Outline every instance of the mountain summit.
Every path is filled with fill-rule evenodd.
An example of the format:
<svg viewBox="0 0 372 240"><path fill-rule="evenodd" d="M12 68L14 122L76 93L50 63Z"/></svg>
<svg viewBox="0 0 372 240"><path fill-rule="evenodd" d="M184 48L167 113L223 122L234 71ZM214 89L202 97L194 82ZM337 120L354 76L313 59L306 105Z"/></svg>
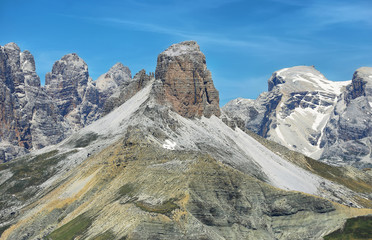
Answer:
<svg viewBox="0 0 372 240"><path fill-rule="evenodd" d="M187 41L181 43L172 45L158 56L155 78L158 82L158 87L157 97L161 103L169 103L174 111L185 117L199 117L203 116L210 117L211 115L220 116L219 99L219 94L214 86L210 71L207 68L205 55L201 52L198 44L194 41Z"/></svg>

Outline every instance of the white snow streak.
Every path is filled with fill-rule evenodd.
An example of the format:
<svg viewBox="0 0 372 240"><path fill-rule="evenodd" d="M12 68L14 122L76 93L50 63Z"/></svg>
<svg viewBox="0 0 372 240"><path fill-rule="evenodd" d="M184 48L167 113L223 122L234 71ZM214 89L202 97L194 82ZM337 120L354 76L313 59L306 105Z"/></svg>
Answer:
<svg viewBox="0 0 372 240"><path fill-rule="evenodd" d="M165 140L165 144L163 144L163 148L171 150L175 150L176 143L169 140Z"/></svg>
<svg viewBox="0 0 372 240"><path fill-rule="evenodd" d="M276 74L279 75L284 72L288 70L290 68L286 68L276 71Z"/></svg>

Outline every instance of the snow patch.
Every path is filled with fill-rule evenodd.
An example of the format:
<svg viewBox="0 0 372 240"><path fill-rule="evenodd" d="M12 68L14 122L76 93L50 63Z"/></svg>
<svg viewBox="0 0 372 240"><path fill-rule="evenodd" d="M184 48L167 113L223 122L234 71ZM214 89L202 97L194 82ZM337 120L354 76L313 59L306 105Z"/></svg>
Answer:
<svg viewBox="0 0 372 240"><path fill-rule="evenodd" d="M324 92L331 93L337 95L341 94L343 88L351 83L351 81L341 81L337 82L328 80L323 76L319 76L312 73L306 73L304 74L297 74L293 80L292 79L293 83L298 82L302 82L310 84L314 89L315 90L326 91Z"/></svg>
<svg viewBox="0 0 372 240"><path fill-rule="evenodd" d="M284 72L288 70L290 68L286 68L276 71L276 74L279 75Z"/></svg>
<svg viewBox="0 0 372 240"><path fill-rule="evenodd" d="M165 144L163 144L163 148L171 150L175 150L175 146L177 145L176 143L169 140L165 140Z"/></svg>
<svg viewBox="0 0 372 240"><path fill-rule="evenodd" d="M278 125L275 129L275 131L278 137L284 142L286 141L283 135L282 134L281 130L280 132L280 128Z"/></svg>

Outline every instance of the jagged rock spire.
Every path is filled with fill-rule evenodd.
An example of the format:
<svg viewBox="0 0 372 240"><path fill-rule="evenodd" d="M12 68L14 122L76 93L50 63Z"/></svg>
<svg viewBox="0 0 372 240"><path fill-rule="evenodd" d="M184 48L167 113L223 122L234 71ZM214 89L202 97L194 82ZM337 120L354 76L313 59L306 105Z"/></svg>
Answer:
<svg viewBox="0 0 372 240"><path fill-rule="evenodd" d="M91 79L89 76L87 64L75 52L64 56L58 61L54 63L51 73L46 73L45 88L48 94L56 103L62 116L68 120L72 128L76 130L97 119L99 109L98 108L99 101L98 92Z"/></svg>

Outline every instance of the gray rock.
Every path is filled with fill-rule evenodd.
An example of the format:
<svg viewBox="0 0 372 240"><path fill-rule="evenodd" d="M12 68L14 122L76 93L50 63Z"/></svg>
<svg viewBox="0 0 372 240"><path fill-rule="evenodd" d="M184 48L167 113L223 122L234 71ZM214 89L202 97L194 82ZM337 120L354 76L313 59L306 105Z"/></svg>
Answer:
<svg viewBox="0 0 372 240"><path fill-rule="evenodd" d="M129 68L124 66L120 63L113 66L109 71L109 72L103 75L98 79L96 84L97 88L100 88L100 95L102 110L102 115L105 115L121 105L133 96L139 91L145 87L150 81L154 79L154 75L152 73L148 74L143 69L136 74L132 80L131 75Z"/></svg>
<svg viewBox="0 0 372 240"><path fill-rule="evenodd" d="M68 54L63 57L53 65L52 72L46 74L45 87L47 93L56 103L60 113L69 123L73 130L77 130L99 118L99 111L98 106L99 104L98 91L89 76L87 64L76 54L72 53L73 54Z"/></svg>
<svg viewBox="0 0 372 240"><path fill-rule="evenodd" d="M321 159L332 164L347 164L362 168L363 167L372 167L371 149L372 137L372 124L371 120L372 112L371 106L372 102L372 68L363 67L354 72L352 83L348 86L346 91L340 96L329 121L325 128L323 137L321 141L321 145L324 149Z"/></svg>
<svg viewBox="0 0 372 240"><path fill-rule="evenodd" d="M231 101L222 108L228 116L245 122L245 128L250 130L264 137L275 141L292 150L298 151L308 156L336 165L351 165L361 168L371 166L371 146L372 138L371 117L372 111L371 107L372 99L372 68L363 67L357 70L354 74L352 82L333 82L328 80L313 67L300 66L276 71L268 81L268 92L262 93L256 100L244 99L239 98Z"/></svg>
<svg viewBox="0 0 372 240"><path fill-rule="evenodd" d="M101 105L104 105L108 98L113 97L117 97L120 93L120 87L122 84L131 82L132 78L130 69L122 64L123 63L118 63L113 66L113 68L112 66L108 72L100 76L95 82L95 84L99 92L100 96L100 101Z"/></svg>
<svg viewBox="0 0 372 240"><path fill-rule="evenodd" d="M35 60L29 51L21 52L20 48L14 43L10 43L0 48L0 101L1 120L0 127L0 162L8 161L16 157L37 149L60 142L75 131L91 123L121 104L131 97L145 85L151 77L142 72L132 80L130 69L119 63L115 64L107 73L103 75L94 83L89 76L87 64L76 54L67 54L54 64L51 72L46 75L45 87L41 87L40 80L35 71Z"/></svg>
<svg viewBox="0 0 372 240"><path fill-rule="evenodd" d="M332 111L333 107L336 103L336 97L340 94L343 87L347 85L347 82L333 82L328 80L318 71L312 66L299 66L280 70L274 73L268 81L268 91L261 94L256 100L242 99L233 100L226 104L223 109L230 117L242 119L245 123L245 128L254 132L264 137L277 142L293 150L298 151L312 157L319 157L322 150L320 146L320 139L322 135L322 131Z"/></svg>
<svg viewBox="0 0 372 240"><path fill-rule="evenodd" d="M2 47L0 45L0 100L1 117L0 130L0 149L4 154L0 155L0 162L8 161L13 158L24 154L33 149L38 149L51 144L55 144L63 139L69 132L69 127L61 116L59 115L55 105L40 86L40 80L35 71L35 62L33 57L29 51L21 52L19 47L14 43L10 43Z"/></svg>

